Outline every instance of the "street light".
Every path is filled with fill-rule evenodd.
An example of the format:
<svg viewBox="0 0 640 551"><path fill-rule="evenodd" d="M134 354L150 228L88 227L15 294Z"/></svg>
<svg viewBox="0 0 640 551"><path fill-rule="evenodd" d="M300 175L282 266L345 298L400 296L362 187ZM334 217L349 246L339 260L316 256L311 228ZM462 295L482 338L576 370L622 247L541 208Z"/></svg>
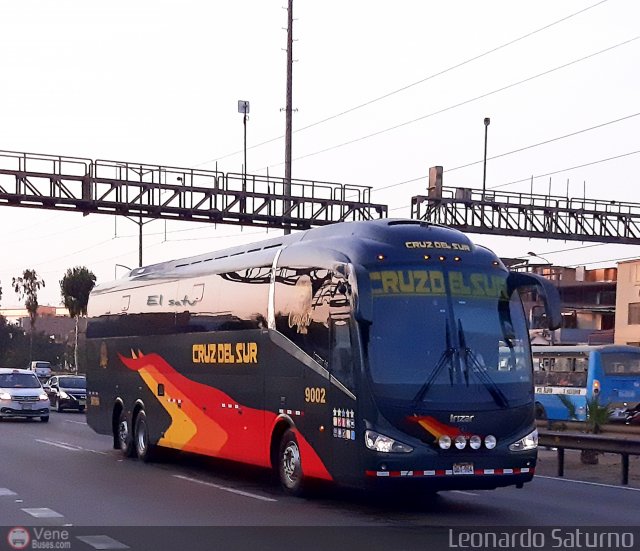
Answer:
<svg viewBox="0 0 640 551"><path fill-rule="evenodd" d="M551 262L546 258L542 256L535 253L535 252L530 251L526 253L532 257L539 258L544 261L550 266L554 263Z"/></svg>
<svg viewBox="0 0 640 551"><path fill-rule="evenodd" d="M243 114L244 136L244 168L243 173L246 180L247 168L247 143L246 139L247 131L247 125L248 115L250 108L249 101L239 100L238 103L238 112Z"/></svg>
<svg viewBox="0 0 640 551"><path fill-rule="evenodd" d="M114 267L114 279L116 279L117 275L117 267L125 268L126 269L130 271L131 271L131 268L125 265L119 264L115 264Z"/></svg>
<svg viewBox="0 0 640 551"><path fill-rule="evenodd" d="M483 175L483 187L482 200L484 201L485 192L486 188L486 172L487 150L487 143L488 127L490 123L490 118L485 116L484 121L485 131L484 148L484 152Z"/></svg>

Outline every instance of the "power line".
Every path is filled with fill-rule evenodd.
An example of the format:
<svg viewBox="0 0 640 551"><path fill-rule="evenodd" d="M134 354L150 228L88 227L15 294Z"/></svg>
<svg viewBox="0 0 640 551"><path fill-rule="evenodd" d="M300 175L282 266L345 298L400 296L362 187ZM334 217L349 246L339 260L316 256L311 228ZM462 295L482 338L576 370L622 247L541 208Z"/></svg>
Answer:
<svg viewBox="0 0 640 551"><path fill-rule="evenodd" d="M578 135L589 131L597 129L629 119L640 115L640 112L633 114L573 132L564 135L549 139L513 150L495 155L487 158L487 160L492 160L503 157L557 141ZM377 188L373 191L380 191L428 178L424 175L415 178ZM442 171L448 173L464 168L476 165L483 162L483 159Z"/></svg>
<svg viewBox="0 0 640 551"><path fill-rule="evenodd" d="M600 264L608 262L617 262L627 260L634 260L639 258L639 255L635 255L635 256L616 258L604 260L594 261L584 263L572 264L566 267L574 267L591 265L596 264Z"/></svg>
<svg viewBox="0 0 640 551"><path fill-rule="evenodd" d="M597 129L629 119L640 115L640 112L623 117L587 128L530 145L514 150L486 158L488 160L492 160L537 147L558 141L584 133L593 130ZM469 167L483 162L483 159L477 161L449 169L443 171L446 172L452 172L460 169Z"/></svg>
<svg viewBox="0 0 640 551"><path fill-rule="evenodd" d="M607 243L597 243L595 244L584 245L576 247L567 248L559 250L541 253L541 256L544 256L554 254L558 254L578 250L582 250L588 248L598 247L611 244Z"/></svg>
<svg viewBox="0 0 640 551"><path fill-rule="evenodd" d="M530 32L509 41L440 71L409 84L370 100L305 126L294 131L293 133L297 133L325 123L370 105L452 71L489 55L561 23L579 15L608 1L609 0L601 0L601 1ZM195 167L219 161L237 154L244 152L244 148L214 159L200 163ZM264 141L246 148L248 149L254 149L282 139L286 136L282 135Z"/></svg>
<svg viewBox="0 0 640 551"><path fill-rule="evenodd" d="M351 108L301 128L297 131L302 131L324 123L367 106L384 99L445 74L507 47L567 20L591 9L609 0L602 0L602 1L542 27L510 41L486 51L478 55L412 83Z"/></svg>
<svg viewBox="0 0 640 551"><path fill-rule="evenodd" d="M640 153L640 150L636 150L631 152L587 163L566 168L547 173L526 178L499 185L493 186L487 189L495 189L519 183L531 181L532 178L536 179L557 174L560 173L598 164L622 158Z"/></svg>
<svg viewBox="0 0 640 551"><path fill-rule="evenodd" d="M443 113L515 87L563 69L594 57L631 43L639 39L640 35L609 47L564 64L491 91L433 112L375 132L314 152L297 157L293 160L299 160L321 154L377 136L409 125ZM284 163L278 163L270 166L270 168L282 165Z"/></svg>

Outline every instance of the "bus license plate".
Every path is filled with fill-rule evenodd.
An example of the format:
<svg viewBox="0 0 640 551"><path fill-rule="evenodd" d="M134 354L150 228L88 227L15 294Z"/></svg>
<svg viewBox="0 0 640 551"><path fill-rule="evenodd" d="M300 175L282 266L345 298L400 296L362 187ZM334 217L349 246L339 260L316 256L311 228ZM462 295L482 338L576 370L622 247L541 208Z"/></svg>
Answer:
<svg viewBox="0 0 640 551"><path fill-rule="evenodd" d="M474 468L472 463L457 463L453 465L453 475L470 475L474 474Z"/></svg>

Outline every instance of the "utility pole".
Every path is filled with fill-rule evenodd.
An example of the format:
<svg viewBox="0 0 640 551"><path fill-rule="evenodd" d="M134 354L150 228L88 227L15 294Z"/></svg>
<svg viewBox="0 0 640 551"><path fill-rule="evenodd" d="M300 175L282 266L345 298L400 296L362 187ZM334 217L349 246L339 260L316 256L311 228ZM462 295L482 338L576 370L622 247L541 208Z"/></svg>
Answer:
<svg viewBox="0 0 640 551"><path fill-rule="evenodd" d="M286 120L285 143L285 172L284 195L284 211L288 213L291 203L289 199L291 195L291 167L292 145L292 76L293 56L292 52L293 42L293 0L288 0L288 15L287 38L287 72L286 95ZM287 235L291 233L290 227L285 227L284 234Z"/></svg>

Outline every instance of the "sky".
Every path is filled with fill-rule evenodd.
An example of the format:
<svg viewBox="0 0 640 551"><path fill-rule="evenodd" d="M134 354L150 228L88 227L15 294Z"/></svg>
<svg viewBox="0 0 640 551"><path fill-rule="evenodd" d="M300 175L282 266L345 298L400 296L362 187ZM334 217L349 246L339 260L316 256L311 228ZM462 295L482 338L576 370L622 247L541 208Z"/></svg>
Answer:
<svg viewBox="0 0 640 551"><path fill-rule="evenodd" d="M410 217L411 196L425 194L429 166L444 166L444 186L482 189L485 117L492 119L487 131L487 189L529 193L535 193L640 203L640 24L640 4L635 0L500 0L443 2L431 0L327 0L315 2L294 1L292 177L372 187L371 202L388 204L390 217ZM0 3L0 150L239 172L243 163L243 120L237 109L238 99L251 102L247 132L247 172L284 176L287 11L285 0L137 1L24 0ZM102 283L121 276L138 264L138 226L127 218L1 206L0 221L2 308L20 305L10 280L33 268L46 284L39 294L40 304L60 305L59 282L68 268L86 265ZM143 226L143 265L190 256L281 235L279 230L170 221L151 221ZM615 265L618 260L640 257L640 246L473 235L471 239L505 257L526 257L529 250L540 256L534 261L591 268Z"/></svg>

